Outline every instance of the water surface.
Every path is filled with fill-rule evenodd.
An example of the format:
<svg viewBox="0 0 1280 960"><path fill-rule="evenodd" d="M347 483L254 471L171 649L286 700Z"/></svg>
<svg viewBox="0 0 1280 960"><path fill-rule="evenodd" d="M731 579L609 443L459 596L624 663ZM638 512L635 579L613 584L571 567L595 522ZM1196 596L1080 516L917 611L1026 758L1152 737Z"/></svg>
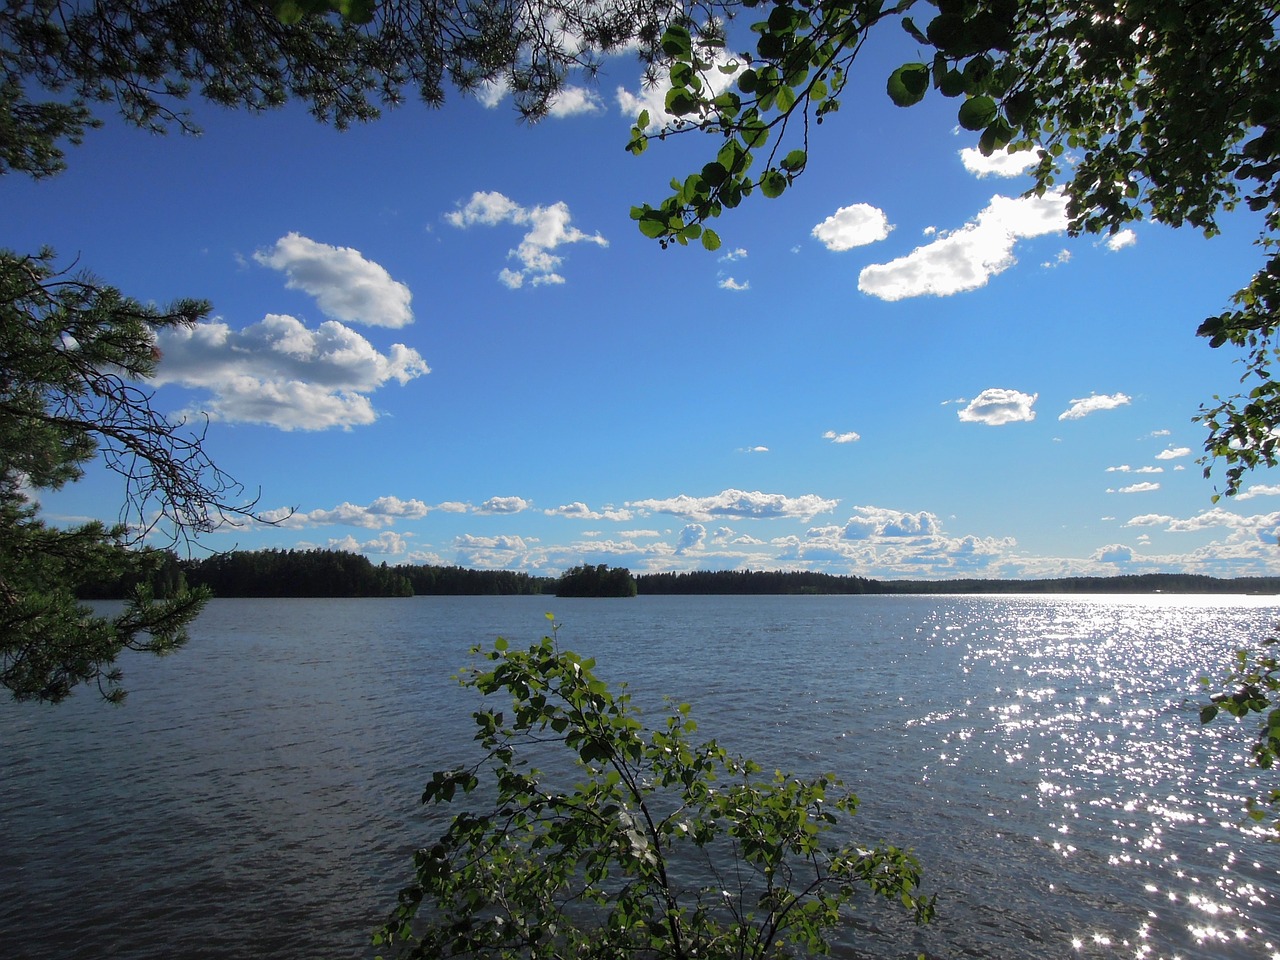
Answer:
<svg viewBox="0 0 1280 960"><path fill-rule="evenodd" d="M101 704L86 690L58 708L0 703L0 944L14 957L360 957L407 875L410 853L439 829L416 804L430 771L470 758L474 696L451 679L477 641L533 639L547 630L544 610L556 612L562 644L596 658L602 678L628 681L636 702L657 718L665 695L691 703L702 730L732 750L799 773L835 770L864 800L855 824L860 836L915 847L939 900L939 920L920 932L889 910L866 909L838 946L844 957L1185 957L1269 958L1280 954L1279 849L1240 828L1243 801L1271 781L1244 766L1249 729L1197 723L1200 675L1218 672L1230 650L1280 619L1275 597L964 597L642 597L629 602L540 598L421 598L409 600L222 600L208 606L185 649L166 659L135 657L125 663L130 697L121 709Z"/></svg>

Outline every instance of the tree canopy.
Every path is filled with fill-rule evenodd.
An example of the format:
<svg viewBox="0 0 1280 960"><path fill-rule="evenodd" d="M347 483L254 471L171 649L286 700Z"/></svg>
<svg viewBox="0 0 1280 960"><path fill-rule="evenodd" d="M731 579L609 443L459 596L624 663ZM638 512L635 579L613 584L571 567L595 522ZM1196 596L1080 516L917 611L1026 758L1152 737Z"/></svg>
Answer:
<svg viewBox="0 0 1280 960"><path fill-rule="evenodd" d="M80 683L97 681L105 697L118 701L123 695L115 660L126 649L163 653L178 645L207 594L182 590L158 600L150 588L151 573L166 562L164 551L139 547L151 534L190 537L251 513L252 502L238 502L242 488L208 459L201 432L191 432L152 409L149 393L135 384L152 373L158 360L154 339L156 330L193 323L209 310L206 303L186 299L162 309L142 305L86 274L68 275L55 268L50 251L32 258L0 250L0 683L19 699L62 700ZM96 522L73 527L52 527L38 518L35 490L57 489L81 476L87 463L98 456L122 477L125 488L119 522L109 527ZM119 577L139 583L121 613L103 617L75 600L79 584Z"/></svg>
<svg viewBox="0 0 1280 960"><path fill-rule="evenodd" d="M679 7L653 0L537 0L531 3L471 1L443 5L400 0L326 2L311 0L95 0L6 0L0 19L0 173L16 171L45 177L65 167L65 145L80 143L88 129L101 124L104 105L114 105L126 121L149 130L196 129L182 103L193 95L226 107L262 110L298 100L320 120L341 126L378 117L382 108L402 102L410 90L432 107L443 103L449 85L464 92L495 83L509 89L525 117L540 118L572 69L595 70L599 56L631 43L646 57Z"/></svg>

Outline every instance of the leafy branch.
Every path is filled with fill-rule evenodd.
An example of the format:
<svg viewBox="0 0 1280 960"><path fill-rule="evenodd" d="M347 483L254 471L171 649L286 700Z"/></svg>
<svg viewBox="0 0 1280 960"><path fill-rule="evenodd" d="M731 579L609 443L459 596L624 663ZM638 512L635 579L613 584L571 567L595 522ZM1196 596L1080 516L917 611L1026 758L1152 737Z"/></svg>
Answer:
<svg viewBox="0 0 1280 960"><path fill-rule="evenodd" d="M374 942L397 956L442 958L671 958L727 956L745 960L775 956L790 945L821 954L862 891L900 902L919 923L932 917L934 899L920 893L920 864L896 846L833 847L824 843L826 834L854 813L858 802L831 773L805 780L777 772L766 778L756 763L731 755L714 741L693 742L697 727L687 704L671 704L662 724L646 729L627 692L615 692L593 674L594 663L558 646L554 634L521 652L499 639L491 650L475 649L488 664L465 675L461 682L486 696L509 695L511 712L486 707L474 713L482 756L474 765L435 773L422 794L426 805L480 800L482 812L457 812L438 841L415 854L415 877Z"/></svg>

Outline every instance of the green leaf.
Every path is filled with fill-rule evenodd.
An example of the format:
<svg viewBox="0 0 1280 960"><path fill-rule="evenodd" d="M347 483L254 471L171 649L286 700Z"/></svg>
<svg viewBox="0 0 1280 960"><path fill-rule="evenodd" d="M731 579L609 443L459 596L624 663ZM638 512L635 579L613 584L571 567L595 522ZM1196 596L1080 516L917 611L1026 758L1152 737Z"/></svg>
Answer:
<svg viewBox="0 0 1280 960"><path fill-rule="evenodd" d="M801 170L806 166L807 160L807 153L803 150L798 149L790 151L781 162L782 168L790 173L794 173Z"/></svg>
<svg viewBox="0 0 1280 960"><path fill-rule="evenodd" d="M705 249L713 252L721 247L721 241L718 235L712 229L704 229L701 239L702 244Z"/></svg>
<svg viewBox="0 0 1280 960"><path fill-rule="evenodd" d="M994 120L997 114L997 105L992 98L985 96L967 98L958 111L958 119L961 126L965 129L975 131L984 129Z"/></svg>
<svg viewBox="0 0 1280 960"><path fill-rule="evenodd" d="M677 87L668 91L665 100L665 106L668 112L676 116L684 116L697 110L700 103L699 99L683 87Z"/></svg>
<svg viewBox="0 0 1280 960"><path fill-rule="evenodd" d="M651 239L657 239L668 233L668 224L666 218L650 215L639 219L638 225L640 230L643 235Z"/></svg>
<svg viewBox="0 0 1280 960"><path fill-rule="evenodd" d="M674 59L687 59L691 54L691 38L689 30L685 26L674 24L667 28L660 45L664 54Z"/></svg>
<svg viewBox="0 0 1280 960"><path fill-rule="evenodd" d="M759 186L764 196L772 199L781 196L788 184L786 176L778 170L770 169L760 178Z"/></svg>
<svg viewBox="0 0 1280 960"><path fill-rule="evenodd" d="M929 67L922 63L908 63L893 71L887 83L887 91L890 98L897 106L904 107L911 106L921 101L927 91L929 80Z"/></svg>
<svg viewBox="0 0 1280 960"><path fill-rule="evenodd" d="M729 171L719 162L710 162L703 167L701 173L703 179L707 184L713 188L718 187L728 179L729 175Z"/></svg>

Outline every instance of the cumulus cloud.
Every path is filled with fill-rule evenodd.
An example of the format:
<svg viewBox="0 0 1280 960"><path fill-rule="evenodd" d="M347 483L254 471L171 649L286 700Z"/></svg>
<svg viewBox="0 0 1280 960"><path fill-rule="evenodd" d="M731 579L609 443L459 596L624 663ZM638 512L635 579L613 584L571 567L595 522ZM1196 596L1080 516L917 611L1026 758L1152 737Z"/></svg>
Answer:
<svg viewBox="0 0 1280 960"><path fill-rule="evenodd" d="M1181 458L1191 455L1192 451L1190 447L1171 447L1155 455L1155 459L1162 460L1168 460Z"/></svg>
<svg viewBox="0 0 1280 960"><path fill-rule="evenodd" d="M723 254L719 259L722 262L735 262L739 260L744 259L749 255L745 248L736 248Z"/></svg>
<svg viewBox="0 0 1280 960"><path fill-rule="evenodd" d="M394 280L383 267L366 259L356 249L327 245L292 232L278 240L272 248L256 252L253 257L258 263L286 273L288 288L302 290L314 297L326 316L340 321L400 329L414 320L410 307L411 293L406 285Z"/></svg>
<svg viewBox="0 0 1280 960"><path fill-rule="evenodd" d="M578 86L566 86L561 89L550 102L547 115L554 118L563 118L580 115L600 114L604 108L599 95L592 90Z"/></svg>
<svg viewBox="0 0 1280 960"><path fill-rule="evenodd" d="M431 371L418 352L402 344L394 344L386 355L378 352L363 336L338 321L326 321L313 331L292 316L269 314L260 322L235 332L222 320L160 331L156 341L162 357L154 382L158 385L174 383L210 391L212 398L201 407L212 419L265 424L288 430L313 430L369 424L378 417L367 395L392 380L404 384Z"/></svg>
<svg viewBox="0 0 1280 960"><path fill-rule="evenodd" d="M564 278L557 271L564 258L552 252L567 244L585 242L607 248L608 242L601 234L587 234L571 225L571 215L567 204L560 202L544 207L524 208L499 192L475 192L465 206L446 215L444 220L457 228L467 228L474 225L495 226L506 223L530 228L518 246L507 255L521 264L519 270L505 269L499 274L501 282L514 289L522 287L528 280L533 286L564 283Z"/></svg>
<svg viewBox="0 0 1280 960"><path fill-rule="evenodd" d="M893 228L882 210L865 203L857 203L840 209L812 229L812 235L833 251L844 251L885 239Z"/></svg>
<svg viewBox="0 0 1280 960"><path fill-rule="evenodd" d="M607 520L619 522L625 522L631 520L633 516L633 511L607 506L600 511L591 510L586 503L578 501L569 504L544 510L543 513L548 516L558 516L572 519L591 520Z"/></svg>
<svg viewBox="0 0 1280 960"><path fill-rule="evenodd" d="M1092 394L1086 398L1071 400L1069 408L1057 417L1059 421L1082 419L1086 416L1097 411L1113 409L1131 403L1131 398L1120 392L1110 395L1102 395Z"/></svg>
<svg viewBox="0 0 1280 960"><path fill-rule="evenodd" d="M387 531L370 541L360 542L350 535L340 539L330 539L327 545L329 549L333 549L356 553L383 555L402 555L406 553L409 545L407 539L408 535Z"/></svg>
<svg viewBox="0 0 1280 960"><path fill-rule="evenodd" d="M384 496L376 499L366 506L344 502L331 509L317 509L305 512L282 509L263 512L263 519L276 522L285 527L301 527L327 525L347 525L376 529L393 525L398 521L422 519L433 509L419 499L403 500L394 496Z"/></svg>
<svg viewBox="0 0 1280 960"><path fill-rule="evenodd" d="M926 511L910 512L871 506L858 506L844 525L827 525L810 528L802 537L791 536L774 539L772 546L779 550L778 561L813 569L830 568L835 572L857 570L864 575L880 577L971 574L1008 558L1008 551L1017 544L1012 538L951 537L944 534L938 517Z"/></svg>
<svg viewBox="0 0 1280 960"><path fill-rule="evenodd" d="M833 430L828 430L823 434L823 438L831 441L837 444L843 444L855 442L861 439L859 434L853 431L838 433Z"/></svg>
<svg viewBox="0 0 1280 960"><path fill-rule="evenodd" d="M839 500L827 500L813 494L792 498L785 495L727 489L719 494L708 497L693 497L682 495L663 500L653 499L628 502L627 506L635 509L669 514L693 521L705 522L720 518L736 517L750 519L798 519L806 523L818 514L833 510L838 504Z"/></svg>
<svg viewBox="0 0 1280 960"><path fill-rule="evenodd" d="M1159 526L1173 522L1175 518L1167 515L1153 514L1137 515L1128 521L1123 526L1130 527Z"/></svg>
<svg viewBox="0 0 1280 960"><path fill-rule="evenodd" d="M453 541L458 565L479 569L508 569L529 566L528 560L532 550L532 543L519 536L500 536L488 537L461 535Z"/></svg>
<svg viewBox="0 0 1280 960"><path fill-rule="evenodd" d="M1134 558L1132 549L1126 545L1118 544L1111 544L1102 547L1095 551L1091 558L1096 561L1122 564L1131 562Z"/></svg>
<svg viewBox="0 0 1280 960"><path fill-rule="evenodd" d="M864 540L878 538L923 537L936 535L942 530L936 515L924 511L912 513L870 506L859 506L854 508L853 515L840 530L839 537L844 540Z"/></svg>
<svg viewBox="0 0 1280 960"><path fill-rule="evenodd" d="M1257 484L1249 487L1235 496L1235 500L1241 501L1250 499L1259 496L1265 496L1280 495L1280 485L1265 485Z"/></svg>
<svg viewBox="0 0 1280 960"><path fill-rule="evenodd" d="M679 536L676 547L676 554L682 554L702 548L706 540L707 534L706 528L701 523L692 523L685 526Z"/></svg>
<svg viewBox="0 0 1280 960"><path fill-rule="evenodd" d="M769 452L769 447L761 445L751 446L752 447L741 448L740 452L749 453L762 453Z"/></svg>
<svg viewBox="0 0 1280 960"><path fill-rule="evenodd" d="M1106 468L1106 472L1132 473L1141 474L1159 474L1164 472L1164 468L1156 466L1145 466L1137 468L1133 468L1128 465L1119 465Z"/></svg>
<svg viewBox="0 0 1280 960"><path fill-rule="evenodd" d="M732 277L728 277L718 281L718 286L722 289L737 292L746 291L750 289L750 285L749 281L745 281L739 282Z"/></svg>
<svg viewBox="0 0 1280 960"><path fill-rule="evenodd" d="M516 496L508 497L491 497L476 508L476 513L487 514L512 514L521 512L533 506L532 502Z"/></svg>
<svg viewBox="0 0 1280 960"><path fill-rule="evenodd" d="M1106 241L1106 246L1113 251L1117 251L1133 245L1137 242L1137 237L1135 232L1130 229L1124 229L1110 235Z"/></svg>
<svg viewBox="0 0 1280 960"><path fill-rule="evenodd" d="M977 148L965 148L960 151L961 161L967 171L981 178L988 176L1011 177L1023 174L1039 162L1038 153L1031 151L1021 151L1014 153L995 151L989 156L984 156Z"/></svg>
<svg viewBox="0 0 1280 960"><path fill-rule="evenodd" d="M1129 494L1151 492L1160 489L1161 485L1157 482L1145 481L1117 489L1108 489L1106 493L1112 493Z"/></svg>
<svg viewBox="0 0 1280 960"><path fill-rule="evenodd" d="M960 421L980 423L991 425L1002 425L1015 422L1028 422L1034 420L1036 415L1032 408L1039 394L1027 394L1016 390L1004 388L987 388L957 413Z"/></svg>
<svg viewBox="0 0 1280 960"><path fill-rule="evenodd" d="M989 279L1007 269L1016 262L1013 252L1018 240L1066 231L1066 197L1059 191L1040 197L1007 198L996 194L974 220L963 227L914 250L909 254L885 264L869 265L859 275L859 290L888 302L924 295L945 296L986 286Z"/></svg>

